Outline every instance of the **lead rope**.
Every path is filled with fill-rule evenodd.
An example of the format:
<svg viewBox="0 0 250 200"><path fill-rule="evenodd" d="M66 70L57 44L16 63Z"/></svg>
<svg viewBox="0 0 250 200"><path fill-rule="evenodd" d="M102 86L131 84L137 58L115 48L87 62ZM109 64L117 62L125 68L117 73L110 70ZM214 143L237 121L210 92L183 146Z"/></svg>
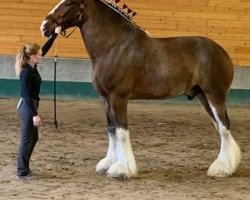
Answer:
<svg viewBox="0 0 250 200"><path fill-rule="evenodd" d="M57 65L57 57L58 59L57 55L58 43L57 41L59 40L56 39L55 49L54 56L54 122L56 130L58 127L57 117L56 112L57 111L56 108L56 81Z"/></svg>

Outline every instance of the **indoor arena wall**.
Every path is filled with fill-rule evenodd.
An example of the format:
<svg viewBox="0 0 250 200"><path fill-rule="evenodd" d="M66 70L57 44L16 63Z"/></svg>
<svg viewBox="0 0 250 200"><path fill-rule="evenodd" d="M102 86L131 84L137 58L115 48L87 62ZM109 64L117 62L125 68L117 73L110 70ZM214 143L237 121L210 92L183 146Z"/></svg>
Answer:
<svg viewBox="0 0 250 200"><path fill-rule="evenodd" d="M235 77L232 89L243 92L245 97L249 99L250 61L250 2L246 0L148 0L122 0L120 4L126 3L132 9L138 13L133 20L141 27L146 30L154 37L168 37L177 36L196 35L208 37L214 40L226 49L233 61L236 70ZM14 63L15 55L19 47L27 42L34 42L42 44L47 40L41 36L39 28L42 21L46 15L59 1L57 0L1 0L0 5L0 80L6 87L0 89L0 96L18 96L18 83L17 79L14 75ZM43 62L40 69L44 82L42 90L42 94L47 95L51 95L51 89L53 69L53 56L57 47L57 53L60 59L58 65L58 78L59 90L62 89L62 96L68 94L72 96L82 97L95 94L91 85L91 72L90 61L79 32L78 29L70 38L66 39L59 37L56 43L52 48ZM80 85L84 85L84 89L78 90ZM74 88L71 93L66 88Z"/></svg>

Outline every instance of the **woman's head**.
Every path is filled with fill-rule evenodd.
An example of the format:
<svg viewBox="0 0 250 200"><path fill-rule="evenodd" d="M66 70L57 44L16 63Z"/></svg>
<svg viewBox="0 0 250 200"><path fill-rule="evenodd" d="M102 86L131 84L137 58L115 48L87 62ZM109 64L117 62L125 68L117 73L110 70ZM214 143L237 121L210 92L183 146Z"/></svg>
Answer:
<svg viewBox="0 0 250 200"><path fill-rule="evenodd" d="M20 48L16 56L16 61L15 65L16 75L19 76L24 64L31 62L38 63L40 63L39 62L41 58L41 53L40 46L38 44L34 43L28 43Z"/></svg>

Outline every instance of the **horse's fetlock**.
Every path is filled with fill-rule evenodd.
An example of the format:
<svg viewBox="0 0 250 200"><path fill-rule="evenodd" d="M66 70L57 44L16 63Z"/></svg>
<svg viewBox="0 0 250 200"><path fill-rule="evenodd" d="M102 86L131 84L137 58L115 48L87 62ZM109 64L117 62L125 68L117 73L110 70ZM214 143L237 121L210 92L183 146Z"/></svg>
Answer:
<svg viewBox="0 0 250 200"><path fill-rule="evenodd" d="M117 129L116 136L118 141L123 143L127 141L128 140L129 132L125 130L120 128L121 129Z"/></svg>

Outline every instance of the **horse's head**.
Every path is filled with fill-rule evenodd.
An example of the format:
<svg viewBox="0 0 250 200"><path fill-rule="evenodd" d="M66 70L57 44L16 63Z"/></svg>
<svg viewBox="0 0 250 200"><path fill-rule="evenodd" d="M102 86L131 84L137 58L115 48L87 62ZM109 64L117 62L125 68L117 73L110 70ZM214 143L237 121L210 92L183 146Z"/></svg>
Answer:
<svg viewBox="0 0 250 200"><path fill-rule="evenodd" d="M62 27L62 31L66 30L68 28L80 25L83 21L84 16L84 1L86 0L62 0L60 3L53 8L45 19L42 23L40 29L43 35L47 37L49 37L54 31L57 26L61 26Z"/></svg>

